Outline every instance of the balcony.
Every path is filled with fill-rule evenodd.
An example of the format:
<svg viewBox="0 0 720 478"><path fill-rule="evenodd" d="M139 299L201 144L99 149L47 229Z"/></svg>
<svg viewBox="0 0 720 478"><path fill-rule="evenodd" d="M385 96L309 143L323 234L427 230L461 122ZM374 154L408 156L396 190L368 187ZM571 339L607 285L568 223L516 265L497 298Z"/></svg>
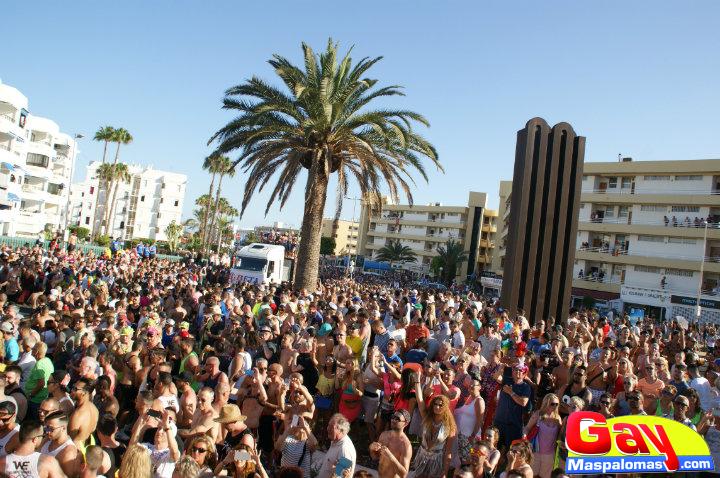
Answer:
<svg viewBox="0 0 720 478"><path fill-rule="evenodd" d="M637 253L633 251L627 251L617 248L597 248L584 246L577 250L575 259L602 263L638 265L644 266L699 271L702 260L704 263L704 270L711 272L720 272L720 257L716 256L707 256L703 259L697 256L692 256L672 255L643 251L643 253Z"/></svg>
<svg viewBox="0 0 720 478"><path fill-rule="evenodd" d="M698 188L678 189L670 188L646 189L632 191L628 189L615 191L591 189L581 191L581 201L585 203L630 204L664 204L687 205L703 205L716 206L720 204L720 191L710 188Z"/></svg>
<svg viewBox="0 0 720 478"><path fill-rule="evenodd" d="M684 220L678 220L676 227L672 226L672 215L666 224L664 220L652 221L644 221L630 220L626 217L622 218L597 218L589 220L585 219L578 222L578 231L590 231L604 233L677 236L703 239L705 232L705 224L704 219L695 220L695 215L688 224ZM708 238L720 239L720 223L717 216L713 215L708 223Z"/></svg>

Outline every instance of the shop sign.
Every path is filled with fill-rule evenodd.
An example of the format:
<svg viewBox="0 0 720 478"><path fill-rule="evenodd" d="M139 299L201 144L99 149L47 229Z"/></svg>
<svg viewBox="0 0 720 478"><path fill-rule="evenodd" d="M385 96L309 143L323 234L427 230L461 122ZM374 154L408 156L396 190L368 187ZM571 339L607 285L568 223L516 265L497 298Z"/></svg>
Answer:
<svg viewBox="0 0 720 478"><path fill-rule="evenodd" d="M502 278L492 277L481 277L480 281L482 286L495 289L501 289L503 280Z"/></svg>
<svg viewBox="0 0 720 478"><path fill-rule="evenodd" d="M697 305L697 298L684 296L672 295L671 298L671 303L694 307ZM720 301L709 299L700 298L700 306L704 308L716 309L720 310Z"/></svg>
<svg viewBox="0 0 720 478"><path fill-rule="evenodd" d="M623 286L621 289L621 299L625 302L634 302L649 305L663 305L668 302L670 298L669 294L664 291L656 289L651 289L635 287Z"/></svg>

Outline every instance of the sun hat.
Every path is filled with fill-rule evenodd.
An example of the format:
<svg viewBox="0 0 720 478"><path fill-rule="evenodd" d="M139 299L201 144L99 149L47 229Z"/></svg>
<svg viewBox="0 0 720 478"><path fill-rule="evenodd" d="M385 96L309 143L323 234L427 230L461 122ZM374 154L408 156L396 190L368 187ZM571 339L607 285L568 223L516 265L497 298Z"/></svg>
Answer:
<svg viewBox="0 0 720 478"><path fill-rule="evenodd" d="M221 424L225 424L232 423L240 421L245 421L247 417L242 414L239 407L234 404L227 404L222 407L219 416L213 420Z"/></svg>
<svg viewBox="0 0 720 478"><path fill-rule="evenodd" d="M14 331L14 326L8 321L4 321L0 326L0 331L8 333L13 333Z"/></svg>

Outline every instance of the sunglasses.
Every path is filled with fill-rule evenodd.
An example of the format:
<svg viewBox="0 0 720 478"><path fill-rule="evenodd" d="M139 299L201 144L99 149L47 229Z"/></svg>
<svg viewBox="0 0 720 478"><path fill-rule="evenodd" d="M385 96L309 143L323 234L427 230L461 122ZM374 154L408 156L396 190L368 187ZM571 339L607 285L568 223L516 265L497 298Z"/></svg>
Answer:
<svg viewBox="0 0 720 478"><path fill-rule="evenodd" d="M636 396L629 396L627 397L628 401L639 401L640 399L640 397Z"/></svg>
<svg viewBox="0 0 720 478"><path fill-rule="evenodd" d="M403 422L405 421L404 418L402 418L398 416L394 416L390 418L392 419L390 420L394 421Z"/></svg>
<svg viewBox="0 0 720 478"><path fill-rule="evenodd" d="M602 405L606 406L610 406L611 402L610 401L602 400L599 403Z"/></svg>
<svg viewBox="0 0 720 478"><path fill-rule="evenodd" d="M559 402L555 402L548 404L552 407L556 407L559 406Z"/></svg>
<svg viewBox="0 0 720 478"><path fill-rule="evenodd" d="M676 406L685 408L689 407L689 404L684 402L674 402L674 403Z"/></svg>
<svg viewBox="0 0 720 478"><path fill-rule="evenodd" d="M192 447L192 452L197 453L207 453L209 449L197 447Z"/></svg>

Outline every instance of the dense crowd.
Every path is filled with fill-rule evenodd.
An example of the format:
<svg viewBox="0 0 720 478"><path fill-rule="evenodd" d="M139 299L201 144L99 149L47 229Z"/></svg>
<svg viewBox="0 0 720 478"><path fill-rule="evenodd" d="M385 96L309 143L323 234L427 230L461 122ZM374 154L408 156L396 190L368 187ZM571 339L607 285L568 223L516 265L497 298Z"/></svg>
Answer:
<svg viewBox="0 0 720 478"><path fill-rule="evenodd" d="M299 236L295 233L291 231L279 231L274 229L267 231L261 232L258 237L258 242L277 245L282 245L285 249L285 255L289 258L294 258L296 255L297 249L299 242Z"/></svg>
<svg viewBox="0 0 720 478"><path fill-rule="evenodd" d="M660 323L648 318L635 323L622 314L572 310L567 318L535 317L531 311L511 315L498 304L469 291L437 291L378 276L360 274L352 279L328 267L316 290L294 290L287 285L229 284L228 268L150 258L131 250L98 257L59 247L47 251L38 245L18 249L0 248L0 299L2 339L0 374L0 471L11 477L57 477L182 478L216 476L251 477L371 477L359 464L377 469L379 477L563 477L565 420L575 410L595 410L607 417L648 414L671 418L703 433L718 464L720 452L720 383L716 355L717 328L672 321Z"/></svg>

